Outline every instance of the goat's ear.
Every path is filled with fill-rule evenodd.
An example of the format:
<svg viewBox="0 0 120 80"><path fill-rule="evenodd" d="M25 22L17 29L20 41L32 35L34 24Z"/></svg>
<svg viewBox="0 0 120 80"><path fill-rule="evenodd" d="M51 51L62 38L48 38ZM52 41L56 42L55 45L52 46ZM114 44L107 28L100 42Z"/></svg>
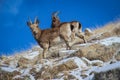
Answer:
<svg viewBox="0 0 120 80"><path fill-rule="evenodd" d="M31 22L28 21L27 24L29 27L31 24Z"/></svg>

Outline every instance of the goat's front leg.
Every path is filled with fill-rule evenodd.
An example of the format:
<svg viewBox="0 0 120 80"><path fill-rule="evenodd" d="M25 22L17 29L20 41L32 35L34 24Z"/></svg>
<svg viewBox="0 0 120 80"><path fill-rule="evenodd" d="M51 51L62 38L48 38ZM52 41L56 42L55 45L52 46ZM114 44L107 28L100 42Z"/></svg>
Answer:
<svg viewBox="0 0 120 80"><path fill-rule="evenodd" d="M46 56L47 53L48 49L48 48L46 48L43 50L43 54L42 56L45 60Z"/></svg>
<svg viewBox="0 0 120 80"><path fill-rule="evenodd" d="M48 42L44 42L42 43L43 47L43 52L42 57L45 58L46 58L46 55L49 47L49 43Z"/></svg>
<svg viewBox="0 0 120 80"><path fill-rule="evenodd" d="M85 41L85 36L83 34L77 33L76 34L79 38L83 39L84 43L87 43L86 39Z"/></svg>
<svg viewBox="0 0 120 80"><path fill-rule="evenodd" d="M67 36L63 38L65 39L64 40L67 47L67 50L70 50L71 48L71 46L69 44L69 38Z"/></svg>

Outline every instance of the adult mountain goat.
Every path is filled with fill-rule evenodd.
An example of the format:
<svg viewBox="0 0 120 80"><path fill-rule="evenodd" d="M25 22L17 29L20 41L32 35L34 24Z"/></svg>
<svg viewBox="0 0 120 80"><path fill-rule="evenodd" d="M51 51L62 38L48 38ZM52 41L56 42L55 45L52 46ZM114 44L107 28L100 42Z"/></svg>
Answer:
<svg viewBox="0 0 120 80"><path fill-rule="evenodd" d="M71 40L73 41L75 39L75 35L76 36L80 38L83 39L84 43L86 42L86 41L83 34L81 34L82 32L82 28L81 24L77 21L65 22L61 22L58 16L58 13L60 12L57 11L52 14L52 19L51 28L59 27L61 24L69 24L73 27L70 27L72 32L71 35Z"/></svg>

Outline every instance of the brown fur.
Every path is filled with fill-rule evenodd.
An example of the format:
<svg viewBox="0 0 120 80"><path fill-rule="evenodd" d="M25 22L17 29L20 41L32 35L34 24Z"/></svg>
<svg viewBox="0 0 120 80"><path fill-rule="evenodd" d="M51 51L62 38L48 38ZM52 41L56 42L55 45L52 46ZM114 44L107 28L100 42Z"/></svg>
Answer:
<svg viewBox="0 0 120 80"><path fill-rule="evenodd" d="M70 28L71 29L70 32L72 31L71 36L70 35L72 42L74 40L76 36L84 40L85 43L87 41L84 39L84 35L81 34L82 30L81 24L77 21L67 22L61 23L60 20L57 15L58 13L59 12L54 12L52 15L52 21L51 28L59 27L60 25L65 24L63 25L68 24L70 25L68 29Z"/></svg>
<svg viewBox="0 0 120 80"><path fill-rule="evenodd" d="M44 49L43 52L43 57L46 58L46 54L48 50L51 46L51 44L52 44L54 39L59 36L64 40L67 46L67 49L71 49L70 48L69 42L72 31L70 29L70 24L68 23L63 23L59 25L61 26L53 28L44 30L41 30L38 26L39 22L38 19L35 19L34 24L33 22L33 25L31 21L27 22L27 24L30 28L32 32L34 37L39 45Z"/></svg>
<svg viewBox="0 0 120 80"><path fill-rule="evenodd" d="M32 22L31 21L27 22L27 24L30 28L32 32L34 37L39 45L44 49L43 52L43 57L46 58L46 55L45 54L50 47L51 43L53 39L59 36L59 28L58 27L56 28L51 29L41 30L38 26L39 22L40 21L36 20L35 21L32 25Z"/></svg>

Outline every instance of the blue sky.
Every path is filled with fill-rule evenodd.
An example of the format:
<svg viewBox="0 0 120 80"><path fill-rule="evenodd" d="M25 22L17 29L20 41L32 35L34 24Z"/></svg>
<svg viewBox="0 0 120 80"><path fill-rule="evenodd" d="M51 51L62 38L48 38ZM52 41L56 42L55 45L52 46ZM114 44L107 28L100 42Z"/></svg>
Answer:
<svg viewBox="0 0 120 80"><path fill-rule="evenodd" d="M120 18L120 0L0 0L0 54L8 54L16 52L14 51L19 51L27 49L31 47L31 45L36 44L37 44L33 37L31 32L29 28L26 24L27 19L28 21L28 15L33 21L35 16L39 16L38 17L40 21L39 27L40 25L41 29L43 29L50 28L51 22L51 16L52 12L56 11L60 11L60 12L59 16L61 21L63 22L75 20L80 21L82 25L83 29L84 29L87 27L93 28L97 25L103 25L108 22L113 21L119 18Z"/></svg>

